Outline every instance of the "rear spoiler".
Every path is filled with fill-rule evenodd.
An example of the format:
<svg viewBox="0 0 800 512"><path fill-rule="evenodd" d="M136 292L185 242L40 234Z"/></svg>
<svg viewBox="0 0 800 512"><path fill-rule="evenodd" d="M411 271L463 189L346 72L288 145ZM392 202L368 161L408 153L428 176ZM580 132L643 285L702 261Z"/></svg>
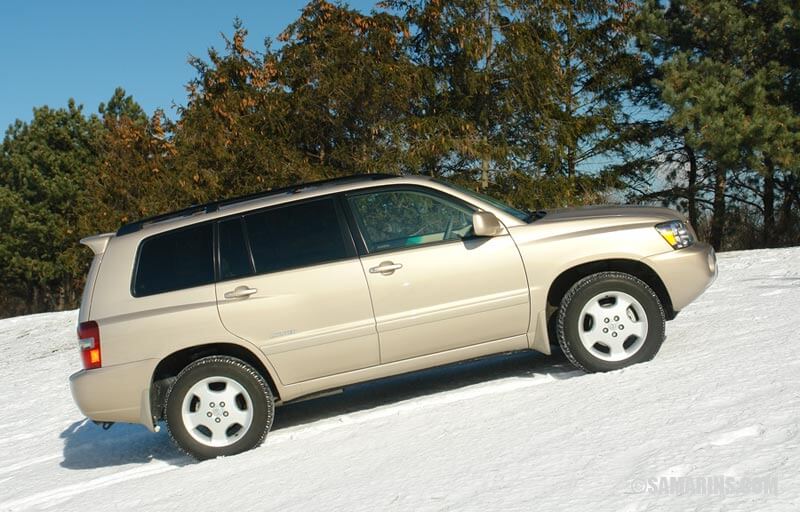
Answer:
<svg viewBox="0 0 800 512"><path fill-rule="evenodd" d="M111 238L115 236L114 233L106 233L92 236L81 239L80 243L89 247L93 251L95 255L100 255L104 253L107 247L108 243Z"/></svg>

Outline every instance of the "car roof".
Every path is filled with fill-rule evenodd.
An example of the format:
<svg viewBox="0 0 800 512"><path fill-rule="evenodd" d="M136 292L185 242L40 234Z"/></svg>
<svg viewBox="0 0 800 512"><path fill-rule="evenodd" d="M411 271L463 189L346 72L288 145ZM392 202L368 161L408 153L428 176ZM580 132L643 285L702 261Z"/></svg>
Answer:
<svg viewBox="0 0 800 512"><path fill-rule="evenodd" d="M118 237L142 231L149 231L149 227L169 228L226 215L240 213L259 208L316 196L361 188L379 181L386 184L421 182L430 184L431 178L423 176L402 176L390 174L361 174L299 184L236 197L223 199L145 218L125 224L114 233Z"/></svg>

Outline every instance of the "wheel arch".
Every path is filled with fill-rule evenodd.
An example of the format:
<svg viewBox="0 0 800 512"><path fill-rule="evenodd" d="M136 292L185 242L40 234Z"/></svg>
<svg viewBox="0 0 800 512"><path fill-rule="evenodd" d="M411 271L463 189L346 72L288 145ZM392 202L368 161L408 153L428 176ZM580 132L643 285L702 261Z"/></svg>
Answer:
<svg viewBox="0 0 800 512"><path fill-rule="evenodd" d="M570 288L581 279L595 273L610 271L622 272L636 277L646 283L656 294L663 308L667 320L672 320L676 314L668 290L659 275L650 267L641 261L630 259L605 259L580 264L565 270L559 274L549 287L547 295L547 312L548 334L550 340L555 340L555 322L560 302Z"/></svg>
<svg viewBox="0 0 800 512"><path fill-rule="evenodd" d="M194 361L209 356L226 356L238 358L250 365L264 377L276 401L280 400L279 389L273 376L264 361L248 348L235 343L222 342L218 343L211 343L188 347L174 352L161 359L153 372L150 391L150 404L151 412L156 420L164 419L165 413L165 400L168 389L182 369Z"/></svg>

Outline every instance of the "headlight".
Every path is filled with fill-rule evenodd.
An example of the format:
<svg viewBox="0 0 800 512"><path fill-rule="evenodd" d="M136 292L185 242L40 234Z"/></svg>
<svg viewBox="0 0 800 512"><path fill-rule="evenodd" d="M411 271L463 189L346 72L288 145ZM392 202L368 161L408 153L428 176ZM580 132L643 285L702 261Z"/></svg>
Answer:
<svg viewBox="0 0 800 512"><path fill-rule="evenodd" d="M684 222L676 220L655 225L655 228L669 245L674 249L679 249L687 247L693 244L695 240Z"/></svg>

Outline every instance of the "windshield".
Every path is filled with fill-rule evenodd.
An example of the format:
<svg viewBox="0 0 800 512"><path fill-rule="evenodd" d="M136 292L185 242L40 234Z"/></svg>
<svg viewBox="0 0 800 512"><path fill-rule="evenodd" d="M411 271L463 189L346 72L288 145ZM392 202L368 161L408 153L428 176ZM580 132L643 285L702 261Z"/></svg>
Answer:
<svg viewBox="0 0 800 512"><path fill-rule="evenodd" d="M438 179L433 179L438 183L442 184L478 199L491 205L525 222L529 222L531 219L531 213L514 208L492 197L446 181Z"/></svg>

